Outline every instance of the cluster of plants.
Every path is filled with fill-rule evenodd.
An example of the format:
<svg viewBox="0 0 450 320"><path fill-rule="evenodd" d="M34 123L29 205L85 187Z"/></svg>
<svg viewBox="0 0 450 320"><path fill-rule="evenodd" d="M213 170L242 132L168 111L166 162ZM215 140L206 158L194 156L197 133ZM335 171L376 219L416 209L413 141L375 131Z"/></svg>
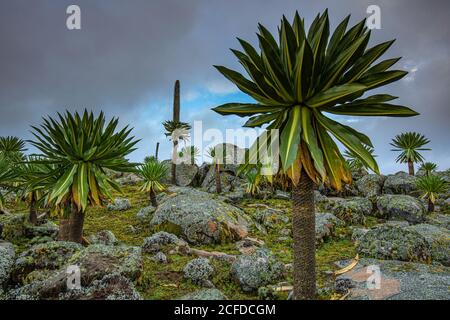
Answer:
<svg viewBox="0 0 450 320"><path fill-rule="evenodd" d="M366 135L336 120L336 116L374 116L407 117L419 115L408 107L390 103L397 97L381 93L365 96L369 91L383 87L404 77L407 71L390 69L401 58L394 58L378 61L395 41L388 41L369 47L370 32L364 20L349 28L349 15L334 30L330 30L328 11L317 16L308 29L298 12L291 23L284 15L276 35L260 24L258 35L259 49L255 48L247 41L238 39L243 49L232 51L244 68L247 76L223 66L216 66L217 70L246 94L254 99L255 103L229 103L213 108L219 115L235 115L248 118L245 127L264 127L266 131L249 150L246 156L248 163L239 168L246 178L246 192L253 197L258 195L262 184L292 192L294 261L294 299L313 299L316 293L314 185L321 183L338 190L352 181L352 171L371 170L379 175L372 142ZM30 207L30 222L37 223L38 210L45 209L60 217L60 239L81 242L84 218L88 207L101 205L111 198L111 190L121 191L107 171L138 173L144 180L142 190L148 193L151 205L158 206L157 193L165 190L164 181L170 168L158 160L158 154L145 158L143 164L130 163L126 158L133 150L137 142L128 127L118 130L118 118L107 122L103 113L96 117L86 111L82 114L67 112L54 118L45 118L41 127L33 127L34 140L28 142L39 151L36 155L24 156L25 143L19 139L10 137L0 139L0 187L9 192L15 192ZM194 146L185 146L179 151L180 141L187 142L190 125L180 121L180 85L178 80L175 85L173 119L162 123L173 144L172 159L179 158L193 164L200 151ZM396 161L408 164L409 174L414 175L414 163L422 163L424 159L420 152L429 141L422 135L412 131L395 136L391 144L400 154ZM449 186L433 173L437 166L424 162L421 169L426 173L417 180L417 185L429 202L431 212L437 195ZM267 154L272 139L270 129L278 129L280 133L280 169L271 175L262 174L263 162L257 156L262 153ZM227 155L223 149L212 148L208 152L214 169L217 194L222 192L221 174ZM171 163L171 183L176 184L176 162ZM336 141L342 144L347 151L342 155ZM0 192L0 209L3 210L4 198Z"/></svg>

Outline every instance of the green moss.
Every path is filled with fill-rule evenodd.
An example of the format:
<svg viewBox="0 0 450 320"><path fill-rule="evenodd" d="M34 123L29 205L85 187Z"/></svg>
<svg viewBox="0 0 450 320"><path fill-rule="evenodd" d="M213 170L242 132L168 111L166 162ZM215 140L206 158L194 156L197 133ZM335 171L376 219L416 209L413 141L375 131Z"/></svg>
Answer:
<svg viewBox="0 0 450 320"><path fill-rule="evenodd" d="M144 239L157 231L148 224L139 220L136 215L140 209L149 205L147 194L139 191L139 186L125 186L122 194L114 193L115 197L128 198L131 204L131 209L121 212L108 211L105 207L92 207L88 209L84 227L84 233L86 237L103 230L111 230L120 242L128 245L141 246ZM198 290L201 288L184 279L183 272L184 266L197 256L168 255L169 263L164 265L151 260L151 255L145 254L144 258L143 271L136 285L144 299L173 299ZM335 236L322 244L317 249L317 272L319 288L331 285L335 278L326 271L333 271L338 268L333 263L338 260L353 258L356 254L355 247L350 240L351 230L347 227L336 228ZM292 239L289 235L284 240L280 240L280 230L291 227L291 223L277 223L265 234L252 227L249 231L249 237L257 238L264 241L266 245L280 261L286 264L293 262ZM244 293L230 275L230 263L210 259L215 271L212 280L215 286L230 299L258 299L258 293ZM291 213L291 202L287 200L275 199L262 200L246 199L237 205L250 217L254 218L256 211L265 208L252 206L256 204L262 204L275 209L284 210L288 217ZM240 254L234 243L195 246L195 248L210 251L217 251L235 255ZM20 238L15 241L16 247L26 248L29 240ZM41 274L29 274L28 281L41 277ZM277 293L278 299L287 299L287 293ZM376 218L368 218L367 225L376 224ZM292 283L292 273L288 272L285 281ZM24 209L22 205L18 205L16 210L12 208L11 212L17 212ZM169 228L169 232L180 234L180 230L174 230ZM330 296L323 296L320 298L330 298ZM56 217L53 222L58 222Z"/></svg>

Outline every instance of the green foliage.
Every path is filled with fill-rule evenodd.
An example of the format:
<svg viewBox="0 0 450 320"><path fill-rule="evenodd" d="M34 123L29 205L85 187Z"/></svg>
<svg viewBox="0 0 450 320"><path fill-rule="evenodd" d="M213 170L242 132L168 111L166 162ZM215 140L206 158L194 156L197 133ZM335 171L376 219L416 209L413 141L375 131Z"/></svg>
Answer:
<svg viewBox="0 0 450 320"><path fill-rule="evenodd" d="M44 119L44 123L39 127L33 127L35 140L31 142L42 154L43 160L33 161L37 163L42 163L53 166L51 173L41 177L39 183L45 183L49 188L49 201L57 207L66 208L69 204L74 205L81 211L85 211L88 205L101 205L104 198L111 198L111 187L119 191L119 186L110 178L106 174L105 169L121 172L130 172L135 170L135 164L129 162L125 157L134 150L134 146L137 142L133 137L129 137L131 130L126 127L116 133L118 118L113 118L107 125L103 112L96 118L85 110L82 116L77 112L73 114L67 111L64 115L58 114L58 120L50 117ZM56 183L48 183L55 179Z"/></svg>
<svg viewBox="0 0 450 320"><path fill-rule="evenodd" d="M347 161L349 168L353 171L360 171L364 169L369 169L360 159L357 154L349 150L345 150L343 154ZM374 155L374 148L369 146L365 145L366 150L374 157L376 157L376 155Z"/></svg>
<svg viewBox="0 0 450 320"><path fill-rule="evenodd" d="M5 137L0 137L0 156L1 156L14 162L18 162L24 159L23 153L27 150L25 147L25 141L17 137L11 136Z"/></svg>
<svg viewBox="0 0 450 320"><path fill-rule="evenodd" d="M155 161L157 161L155 156L146 156L144 159L144 163Z"/></svg>
<svg viewBox="0 0 450 320"><path fill-rule="evenodd" d="M256 170L251 170L246 172L245 174L246 182L246 193L251 195L252 197L260 192L260 185L262 181L262 177L259 170L255 169Z"/></svg>
<svg viewBox="0 0 450 320"><path fill-rule="evenodd" d="M11 166L9 160L2 156L0 156L0 210L3 210L5 202L4 194L3 193L8 191L11 187L11 183L15 180L17 174L13 171Z"/></svg>
<svg viewBox="0 0 450 320"><path fill-rule="evenodd" d="M402 163L406 163L410 161L414 163L419 162L425 161L423 157L418 151L432 150L428 148L424 148L422 147L430 142L425 136L416 132L406 132L395 136L390 145L395 148L390 151L397 151L401 152L395 161Z"/></svg>
<svg viewBox="0 0 450 320"><path fill-rule="evenodd" d="M416 184L417 188L422 192L422 197L428 199L434 204L437 198L438 198L439 194L444 193L449 189L449 185L447 181L440 177L439 176L430 174L416 179Z"/></svg>
<svg viewBox="0 0 450 320"><path fill-rule="evenodd" d="M53 175L56 166L51 164L46 161L46 158L36 155L30 155L25 157L23 162L18 163L13 169L16 176L15 182L17 185L16 190L19 198L31 201L31 197L38 202L40 206L45 207L48 205L49 193L50 189L57 181L57 177Z"/></svg>
<svg viewBox="0 0 450 320"><path fill-rule="evenodd" d="M191 127L188 123L176 121L166 121L162 123L166 131L165 135L167 136L171 136L173 140L186 140L188 136L187 130L188 132L191 128ZM176 134L177 136L175 137L172 135Z"/></svg>
<svg viewBox="0 0 450 320"><path fill-rule="evenodd" d="M426 175L431 175L437 168L437 164L430 162L427 162L423 163L419 170L420 170L424 171Z"/></svg>
<svg viewBox="0 0 450 320"><path fill-rule="evenodd" d="M159 162L155 161L149 161L139 167L138 170L139 175L144 179L144 183L141 190L149 192L152 190L156 192L163 191L165 188L161 181L167 176L168 168L167 166Z"/></svg>
<svg viewBox="0 0 450 320"><path fill-rule="evenodd" d="M195 164L196 158L200 155L200 151L197 147L193 146L186 146L181 149L182 150L178 153L179 159L180 157L183 161L182 162L190 164Z"/></svg>
<svg viewBox="0 0 450 320"><path fill-rule="evenodd" d="M401 117L418 115L407 107L386 103L396 98L387 94L378 94L359 99L365 92L385 85L403 78L408 73L400 70L387 71L398 59L390 59L374 64L394 42L390 41L367 48L371 32L365 26L365 19L347 31L348 18L344 19L330 36L328 13L326 10L322 15L318 15L307 32L303 20L296 12L292 25L284 16L279 27L278 41L264 26L259 25L259 52L246 41L238 39L244 51L232 50L244 68L250 79L235 71L222 66L215 67L242 91L256 100L256 104L244 103L228 103L212 109L222 115L237 115L243 117L251 116L244 126L251 127L267 126L266 129L280 129L280 151L282 168L296 184L299 180L302 167L313 180L328 182L337 189L341 189L343 183L352 180L346 163L331 135L360 158L361 162L373 171L378 173L378 167L373 157L364 146L372 146L370 139L363 134L326 116L325 113L352 116L390 116ZM262 143L271 141L270 131Z"/></svg>

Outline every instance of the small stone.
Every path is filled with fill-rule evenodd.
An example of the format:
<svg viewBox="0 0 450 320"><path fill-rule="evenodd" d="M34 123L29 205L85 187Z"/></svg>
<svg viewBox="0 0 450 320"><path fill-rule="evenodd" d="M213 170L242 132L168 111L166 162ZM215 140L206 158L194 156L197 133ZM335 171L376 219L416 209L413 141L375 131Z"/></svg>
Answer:
<svg viewBox="0 0 450 320"><path fill-rule="evenodd" d="M168 263L167 257L163 252L159 252L155 254L151 259L155 262L164 264Z"/></svg>

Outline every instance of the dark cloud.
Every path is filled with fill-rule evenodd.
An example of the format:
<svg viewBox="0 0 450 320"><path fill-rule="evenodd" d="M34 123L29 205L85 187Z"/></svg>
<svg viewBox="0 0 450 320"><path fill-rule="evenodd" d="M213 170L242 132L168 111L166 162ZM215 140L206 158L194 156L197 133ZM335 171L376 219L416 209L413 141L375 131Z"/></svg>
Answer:
<svg viewBox="0 0 450 320"><path fill-rule="evenodd" d="M224 120L209 110L217 99L209 101L201 95L206 91L220 95L230 89L211 65L218 64L239 67L227 48L237 47L236 35L255 43L256 24L261 22L274 32L282 14L291 16L296 9L310 22L318 12L328 7L333 26L350 12L353 23L365 17L367 5L374 4L381 6L382 30L373 30L373 43L397 38L388 56L403 56L399 66L412 71L408 78L389 87L386 91L400 97L399 102L409 105L421 113L420 117L404 119L371 119L353 123L356 127L372 136L383 169L391 171L402 167L393 163L388 141L396 134L404 130L417 130L431 138L433 151L426 157L445 167L450 167L450 154L446 140L450 133L448 122L450 118L449 67L449 1L372 0L314 1L289 1L235 0L221 1L199 0L107 0L53 1L2 0L0 6L0 135L14 134L29 139L29 125L38 123L41 116L66 109L103 109L111 116L120 116L123 123L130 123L136 128L135 133L142 141L134 157L138 159L152 151L156 142L164 139L160 122L170 117L173 83L176 78L182 81L183 104L195 96L199 103L197 107L181 111L188 121L204 119L208 127L237 127L242 123L235 120ZM82 9L82 31L68 31L65 26L66 7L75 2ZM169 144L162 144L162 153L168 156Z"/></svg>

